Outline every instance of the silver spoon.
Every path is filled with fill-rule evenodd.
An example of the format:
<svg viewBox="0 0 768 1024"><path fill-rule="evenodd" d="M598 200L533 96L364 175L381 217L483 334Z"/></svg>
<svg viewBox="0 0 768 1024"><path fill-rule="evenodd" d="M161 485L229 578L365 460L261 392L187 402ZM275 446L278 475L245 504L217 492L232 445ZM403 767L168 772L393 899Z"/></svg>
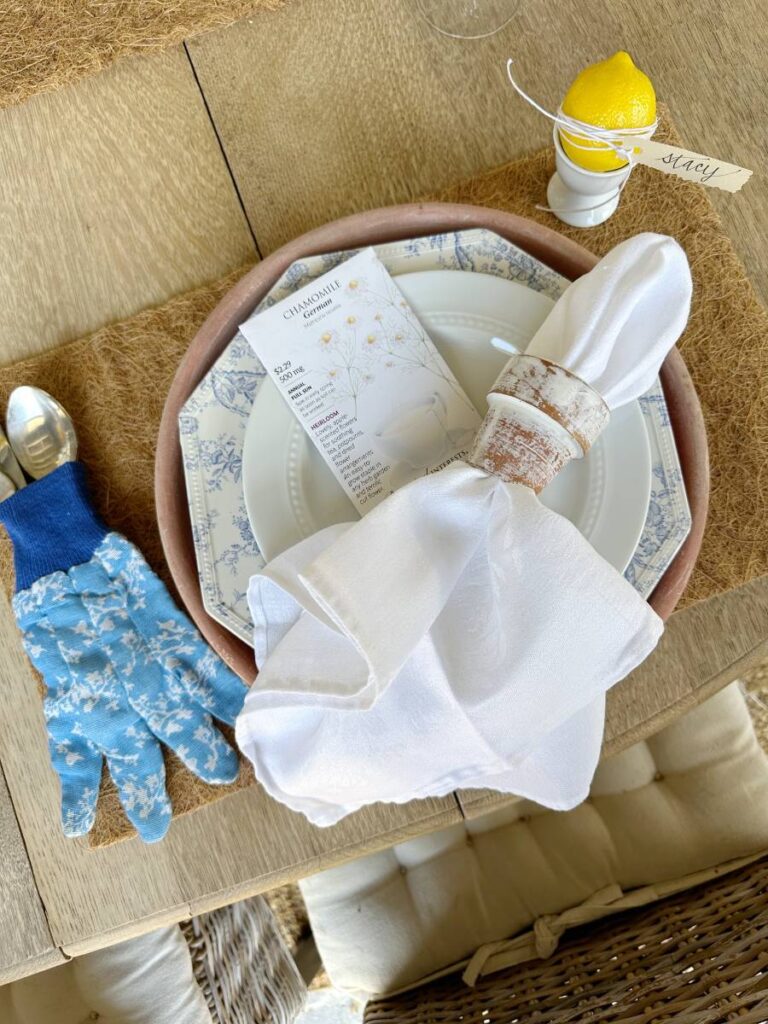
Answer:
<svg viewBox="0 0 768 1024"><path fill-rule="evenodd" d="M72 420L62 406L50 395L41 389L30 386L20 386L10 394L6 418L6 428L8 439L16 457L26 473L35 479L39 479L65 463L76 459L77 451L77 439Z"/></svg>
<svg viewBox="0 0 768 1024"><path fill-rule="evenodd" d="M0 502L4 501L16 492L17 488L12 480L4 472L0 471Z"/></svg>
<svg viewBox="0 0 768 1024"><path fill-rule="evenodd" d="M13 453L12 449L4 432L0 428L0 471L14 483L16 489L20 489L26 486L26 479L22 470Z"/></svg>

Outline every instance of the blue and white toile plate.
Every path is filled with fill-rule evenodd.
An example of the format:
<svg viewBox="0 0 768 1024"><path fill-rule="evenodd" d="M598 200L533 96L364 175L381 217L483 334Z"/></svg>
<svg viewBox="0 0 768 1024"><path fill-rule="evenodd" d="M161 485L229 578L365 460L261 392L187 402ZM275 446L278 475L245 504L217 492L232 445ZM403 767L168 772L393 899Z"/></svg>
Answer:
<svg viewBox="0 0 768 1024"><path fill-rule="evenodd" d="M204 605L210 615L247 643L251 643L251 624L245 596L250 576L265 564L250 529L242 487L242 453L247 423L256 394L267 373L239 331L186 403L179 417L180 436L198 570ZM691 518L664 396L659 381L640 401L648 432L652 463L652 488L646 523L634 557L625 574L643 596L650 595L690 530ZM557 299L570 282L510 242L483 228L376 246L377 253L393 275L436 269L461 270L506 278ZM291 265L255 311L255 315L345 260L353 251L308 257Z"/></svg>

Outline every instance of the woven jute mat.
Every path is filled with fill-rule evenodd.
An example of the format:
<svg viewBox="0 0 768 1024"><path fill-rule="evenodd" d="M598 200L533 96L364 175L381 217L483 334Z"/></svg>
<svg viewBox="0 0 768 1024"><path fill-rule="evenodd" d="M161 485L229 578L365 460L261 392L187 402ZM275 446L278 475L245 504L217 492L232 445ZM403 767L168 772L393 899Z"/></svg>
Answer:
<svg viewBox="0 0 768 1024"><path fill-rule="evenodd" d="M0 108L20 102L39 92L57 89L104 68L123 56L143 54L171 46L201 32L228 24L258 9L277 9L286 0L117 0L0 0Z"/></svg>
<svg viewBox="0 0 768 1024"><path fill-rule="evenodd" d="M689 255L695 284L693 310L681 347L699 393L707 424L712 464L712 489L709 521L697 567L681 604L686 606L768 573L768 475L764 471L768 445L768 315L759 303L702 187L640 168L633 173L617 213L605 225L588 231L568 229L534 207L542 201L554 161L551 148L490 172L440 194L437 199L496 207L534 218L561 230L600 255L624 238L642 231L666 232L679 239ZM0 370L0 402L19 383L36 384L53 393L73 414L97 505L109 523L139 545L160 575L166 577L153 509L153 450L163 401L180 358L202 320L243 271L46 354ZM234 787L210 787L196 780L169 754L167 783L176 814L185 813L253 781L245 764ZM92 843L102 846L132 833L110 782L105 776ZM0 579L12 589L11 549L4 536L0 545Z"/></svg>

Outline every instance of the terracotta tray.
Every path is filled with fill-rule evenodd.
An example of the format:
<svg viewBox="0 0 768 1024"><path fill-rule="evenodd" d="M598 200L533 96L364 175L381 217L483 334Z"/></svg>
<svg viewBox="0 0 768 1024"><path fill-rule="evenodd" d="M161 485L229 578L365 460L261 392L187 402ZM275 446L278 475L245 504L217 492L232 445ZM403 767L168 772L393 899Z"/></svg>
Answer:
<svg viewBox="0 0 768 1024"><path fill-rule="evenodd" d="M186 609L211 645L247 683L254 677L253 651L207 614L202 603L192 539L177 423L180 409L246 318L293 260L309 255L476 227L488 228L511 241L571 280L592 269L598 258L582 247L551 230L526 219L500 211L465 205L432 203L397 206L370 211L333 222L297 238L269 256L243 277L216 307L193 340L177 372L167 398L158 436L155 478L156 506L161 537L170 570ZM664 363L661 376L680 458L693 522L691 532L648 601L664 620L671 614L684 589L700 549L706 517L709 489L709 474L706 436L699 402L683 360L675 348Z"/></svg>

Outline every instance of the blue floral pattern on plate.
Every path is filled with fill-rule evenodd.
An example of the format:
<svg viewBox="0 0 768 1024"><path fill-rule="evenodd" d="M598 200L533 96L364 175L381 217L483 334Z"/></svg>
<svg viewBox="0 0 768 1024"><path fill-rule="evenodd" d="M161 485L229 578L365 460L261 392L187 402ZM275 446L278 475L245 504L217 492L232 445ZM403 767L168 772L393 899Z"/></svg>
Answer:
<svg viewBox="0 0 768 1024"><path fill-rule="evenodd" d="M249 644L252 630L246 599L248 579L265 564L249 528L241 482L243 445L247 421L258 389L267 373L239 331L185 404L178 420L198 570L204 605L211 616ZM647 521L634 558L625 575L643 596L649 596L690 530L691 521L678 457L661 386L659 381L640 401L648 430L653 470L653 483ZM570 282L512 243L485 229L472 229L375 246L378 255L393 275L425 270L447 269L489 274L513 280L557 300ZM307 257L291 264L252 315L275 304L300 287L337 266L359 249Z"/></svg>

